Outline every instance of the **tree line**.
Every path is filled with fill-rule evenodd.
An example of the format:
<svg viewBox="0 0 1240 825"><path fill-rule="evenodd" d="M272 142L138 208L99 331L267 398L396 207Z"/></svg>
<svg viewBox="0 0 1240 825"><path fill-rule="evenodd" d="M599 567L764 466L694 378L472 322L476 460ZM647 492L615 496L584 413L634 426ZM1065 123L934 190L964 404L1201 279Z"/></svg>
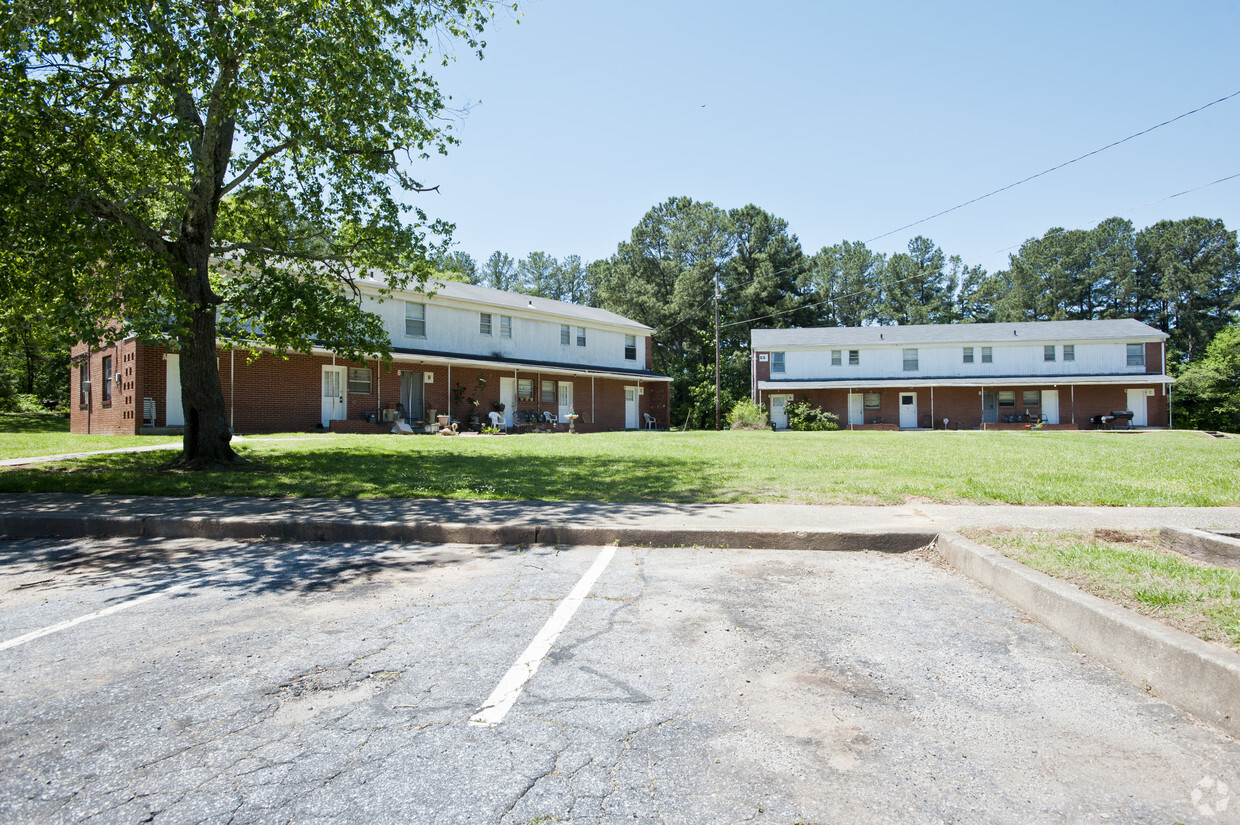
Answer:
<svg viewBox="0 0 1240 825"><path fill-rule="evenodd" d="M497 250L480 266L467 254L456 251L437 260L438 269L472 283L605 308L639 321L655 329L655 369L672 377L672 416L677 425L713 428L715 383L714 294L719 289L721 392L724 409L749 394L748 339L753 328L768 328L1135 318L1168 333L1170 369L1174 375L1205 358L1209 342L1236 320L1240 305L1240 258L1236 232L1217 219L1164 220L1140 229L1124 218L1110 218L1089 229L1052 228L1022 244L1004 269L991 272L946 253L932 239L919 235L908 242L907 251L889 254L873 250L861 241L844 241L807 254L786 221L752 204L732 210L678 196L651 208L611 257L584 264L575 254L560 261L542 251L517 260ZM1227 421L1195 410L1194 380L1186 383L1177 404L1179 422ZM1226 395L1226 378L1217 379L1209 392Z"/></svg>

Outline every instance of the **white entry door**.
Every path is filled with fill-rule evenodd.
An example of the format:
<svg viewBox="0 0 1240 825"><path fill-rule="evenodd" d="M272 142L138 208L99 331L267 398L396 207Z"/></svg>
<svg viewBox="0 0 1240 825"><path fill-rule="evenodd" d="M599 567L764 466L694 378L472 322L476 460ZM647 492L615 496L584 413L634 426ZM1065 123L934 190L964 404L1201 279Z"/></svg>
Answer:
<svg viewBox="0 0 1240 825"><path fill-rule="evenodd" d="M1056 425L1060 423L1059 414L1059 390L1043 390L1041 393L1041 406L1045 424Z"/></svg>
<svg viewBox="0 0 1240 825"><path fill-rule="evenodd" d="M1127 408L1135 414L1131 422L1131 426L1138 427L1143 427L1148 426L1147 405L1147 390L1143 389L1127 389Z"/></svg>
<svg viewBox="0 0 1240 825"><path fill-rule="evenodd" d="M573 383L570 381L557 381L558 393L558 414L560 422L564 423L568 423L567 415L573 410Z"/></svg>
<svg viewBox="0 0 1240 825"><path fill-rule="evenodd" d="M786 410L786 404L793 397L788 395L772 395L770 398L770 417L776 428L777 429L787 429L788 425Z"/></svg>
<svg viewBox="0 0 1240 825"><path fill-rule="evenodd" d="M504 414L504 424L507 428L513 426L516 407L516 382L515 378L509 377L500 377L500 401L505 405Z"/></svg>
<svg viewBox="0 0 1240 825"><path fill-rule="evenodd" d="M326 365L322 367L322 427L327 428L332 420L343 420L346 416L345 394L346 388L346 368Z"/></svg>
<svg viewBox="0 0 1240 825"><path fill-rule="evenodd" d="M185 422L181 386L179 359L179 354L166 354L166 407L165 426L184 426Z"/></svg>
<svg viewBox="0 0 1240 825"><path fill-rule="evenodd" d="M849 396L849 425L864 425L864 395L860 394L854 394Z"/></svg>
<svg viewBox="0 0 1240 825"><path fill-rule="evenodd" d="M625 429L639 429L639 413L638 392L637 387L624 387L625 419Z"/></svg>
<svg viewBox="0 0 1240 825"><path fill-rule="evenodd" d="M916 393L900 393L900 401L899 426L902 428L917 428L917 397Z"/></svg>

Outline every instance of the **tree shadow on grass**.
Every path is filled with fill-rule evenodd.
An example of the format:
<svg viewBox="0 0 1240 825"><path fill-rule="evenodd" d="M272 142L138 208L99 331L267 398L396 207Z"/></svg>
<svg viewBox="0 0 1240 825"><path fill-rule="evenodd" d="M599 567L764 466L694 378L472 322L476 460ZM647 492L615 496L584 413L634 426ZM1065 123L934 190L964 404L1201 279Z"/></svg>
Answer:
<svg viewBox="0 0 1240 825"><path fill-rule="evenodd" d="M617 502L711 502L739 500L740 492L712 481L712 464L704 459L650 455L538 455L505 453L473 454L445 451L423 452L357 452L343 448L251 454L247 463L231 468L194 471L160 468L167 459L143 454L92 456L70 462L0 471L0 492L110 493L119 495L308 497L321 498L425 498Z"/></svg>

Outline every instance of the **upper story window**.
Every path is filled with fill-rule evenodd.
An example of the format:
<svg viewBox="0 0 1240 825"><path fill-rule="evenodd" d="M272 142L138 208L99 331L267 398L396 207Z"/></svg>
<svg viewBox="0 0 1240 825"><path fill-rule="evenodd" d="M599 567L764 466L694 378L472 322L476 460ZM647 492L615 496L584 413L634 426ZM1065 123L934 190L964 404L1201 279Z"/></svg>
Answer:
<svg viewBox="0 0 1240 825"><path fill-rule="evenodd" d="M561 325L560 330L560 344L566 346L571 345L571 327L568 325Z"/></svg>
<svg viewBox="0 0 1240 825"><path fill-rule="evenodd" d="M842 350L831 350L831 366L842 366Z"/></svg>
<svg viewBox="0 0 1240 825"><path fill-rule="evenodd" d="M636 336L626 334L624 338L624 356L625 360L636 360L637 356Z"/></svg>
<svg viewBox="0 0 1240 825"><path fill-rule="evenodd" d="M110 403L112 399L112 385L113 373L112 368L113 360L112 356L105 356L102 360L102 403Z"/></svg>
<svg viewBox="0 0 1240 825"><path fill-rule="evenodd" d="M480 313L479 330L480 334L489 336L492 335L492 313Z"/></svg>
<svg viewBox="0 0 1240 825"><path fill-rule="evenodd" d="M771 352L771 373L785 373L785 352Z"/></svg>
<svg viewBox="0 0 1240 825"><path fill-rule="evenodd" d="M916 371L919 369L918 350L913 348L903 350L903 367L904 371Z"/></svg>
<svg viewBox="0 0 1240 825"><path fill-rule="evenodd" d="M967 363L969 364L974 363L974 347L963 347L963 363Z"/></svg>
<svg viewBox="0 0 1240 825"><path fill-rule="evenodd" d="M405 336L426 338L426 305L421 303L405 302Z"/></svg>
<svg viewBox="0 0 1240 825"><path fill-rule="evenodd" d="M511 316L500 316L500 337L505 338L512 338L512 320Z"/></svg>
<svg viewBox="0 0 1240 825"><path fill-rule="evenodd" d="M1127 366L1136 366L1141 367L1145 366L1145 349L1144 344L1137 343L1135 344L1131 343L1126 345L1126 350Z"/></svg>
<svg viewBox="0 0 1240 825"><path fill-rule="evenodd" d="M848 362L850 366L855 366L859 365L859 350L849 350L849 360Z"/></svg>
<svg viewBox="0 0 1240 825"><path fill-rule="evenodd" d="M1075 349L1074 345L1063 345L1063 361L1068 362L1073 362L1075 359Z"/></svg>
<svg viewBox="0 0 1240 825"><path fill-rule="evenodd" d="M576 345L579 347L586 347L586 328L582 327L577 327Z"/></svg>
<svg viewBox="0 0 1240 825"><path fill-rule="evenodd" d="M372 373L370 368L349 368L348 373L348 392L351 394L370 394L372 385Z"/></svg>
<svg viewBox="0 0 1240 825"><path fill-rule="evenodd" d="M992 349L991 347L981 347L981 363L993 363Z"/></svg>
<svg viewBox="0 0 1240 825"><path fill-rule="evenodd" d="M1053 345L1046 345L1044 348L1044 362L1052 362L1056 361L1056 347Z"/></svg>

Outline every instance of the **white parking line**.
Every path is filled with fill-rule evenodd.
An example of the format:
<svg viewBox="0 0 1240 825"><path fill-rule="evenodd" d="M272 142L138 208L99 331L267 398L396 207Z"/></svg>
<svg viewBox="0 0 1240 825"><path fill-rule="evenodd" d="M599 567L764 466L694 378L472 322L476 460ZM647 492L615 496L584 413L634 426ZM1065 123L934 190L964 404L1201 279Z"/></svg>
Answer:
<svg viewBox="0 0 1240 825"><path fill-rule="evenodd" d="M19 637L0 643L0 651L6 650L45 636L50 635L86 622L122 611L138 605L161 597L186 586L182 584L154 593L114 605L104 609L31 632Z"/></svg>
<svg viewBox="0 0 1240 825"><path fill-rule="evenodd" d="M501 722L520 694L524 686L535 673L557 638L570 620L608 564L615 554L615 547L609 546L604 548L586 573L569 594L559 605L550 618L514 665L509 669L496 688L469 722L473 725L493 726Z"/></svg>

